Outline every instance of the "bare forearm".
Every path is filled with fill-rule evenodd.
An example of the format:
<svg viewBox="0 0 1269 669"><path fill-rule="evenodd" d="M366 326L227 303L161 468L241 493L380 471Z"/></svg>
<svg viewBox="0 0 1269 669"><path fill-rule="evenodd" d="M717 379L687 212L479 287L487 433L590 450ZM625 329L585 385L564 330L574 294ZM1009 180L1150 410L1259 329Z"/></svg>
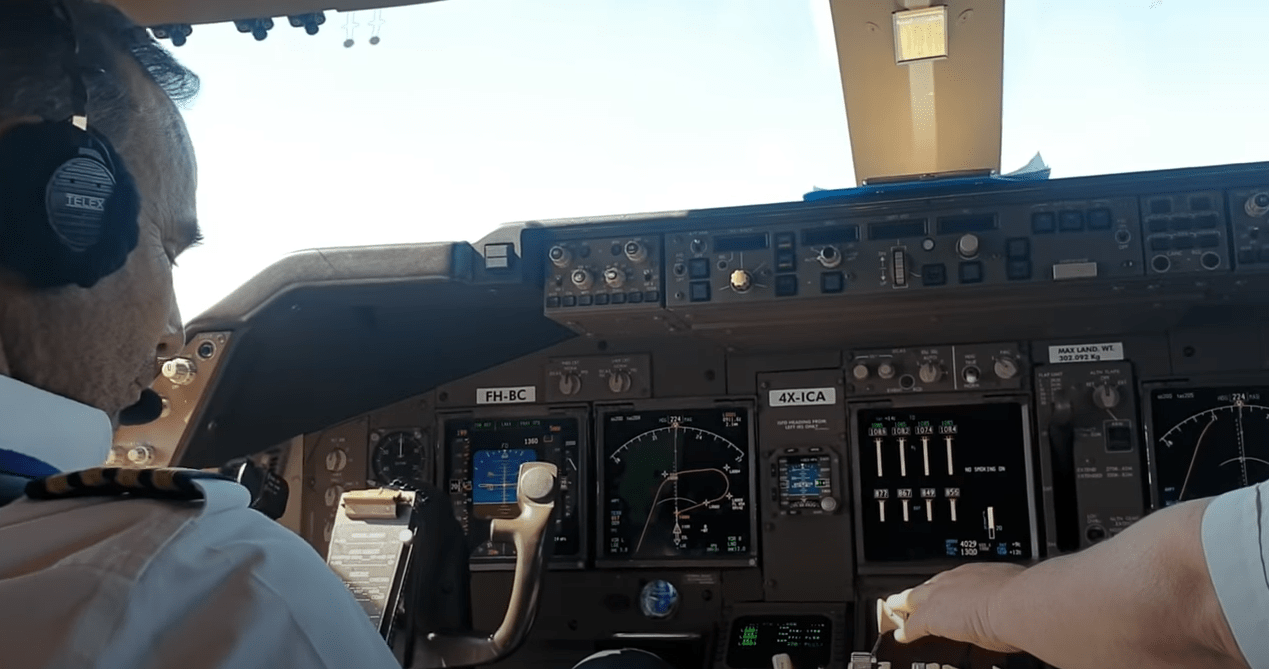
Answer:
<svg viewBox="0 0 1269 669"><path fill-rule="evenodd" d="M1201 523L1207 500L1177 506L1149 516L1111 540L1074 555L1049 560L1019 574L1003 586L988 606L989 626L1000 641L1023 650L1062 669L1101 669L1108 666L1246 668L1226 623L1209 576L1201 543Z"/></svg>

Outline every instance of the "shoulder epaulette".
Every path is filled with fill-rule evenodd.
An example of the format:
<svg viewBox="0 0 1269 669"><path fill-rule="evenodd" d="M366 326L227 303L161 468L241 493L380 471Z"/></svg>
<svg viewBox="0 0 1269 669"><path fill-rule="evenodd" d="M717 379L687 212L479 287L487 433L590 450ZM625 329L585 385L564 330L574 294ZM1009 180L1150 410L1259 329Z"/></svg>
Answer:
<svg viewBox="0 0 1269 669"><path fill-rule="evenodd" d="M203 498L203 493L193 482L199 479L233 480L219 474L195 469L175 468L115 468L94 468L80 471L58 474L30 481L25 488L26 497L37 500L48 500L90 496L109 497L135 497L177 500L198 500Z"/></svg>

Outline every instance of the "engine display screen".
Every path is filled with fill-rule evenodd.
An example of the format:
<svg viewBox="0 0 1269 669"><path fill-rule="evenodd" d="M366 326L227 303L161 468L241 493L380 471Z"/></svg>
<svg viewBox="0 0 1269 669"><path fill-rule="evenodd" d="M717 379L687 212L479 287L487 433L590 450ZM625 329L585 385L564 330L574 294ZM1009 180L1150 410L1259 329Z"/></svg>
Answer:
<svg viewBox="0 0 1269 669"><path fill-rule="evenodd" d="M601 466L603 511L601 556L607 560L658 561L689 558L722 559L752 558L756 553L749 415L748 407L727 407L665 411L622 411L602 416L603 449Z"/></svg>
<svg viewBox="0 0 1269 669"><path fill-rule="evenodd" d="M458 520L469 534L472 519L483 520L514 518L518 515L517 496L518 477L521 464L536 461L551 462L558 467L560 488L557 500L554 555L561 558L576 558L581 555L582 540L578 506L580 434L579 420L574 417L552 417L513 419L486 419L452 418L445 422L448 491ZM484 561L507 559L516 555L511 543L487 541L474 549L473 558Z"/></svg>
<svg viewBox="0 0 1269 669"><path fill-rule="evenodd" d="M795 667L826 667L830 665L833 643L832 621L827 617L820 615L753 615L738 617L732 624L726 660L726 664L733 669L768 669L772 663L772 656L787 652Z"/></svg>
<svg viewBox="0 0 1269 669"><path fill-rule="evenodd" d="M1152 446L1155 486L1160 506L1170 506L1183 501L1218 495L1239 488L1269 480L1269 387L1206 387L1182 389L1157 389L1151 392L1152 414Z"/></svg>
<svg viewBox="0 0 1269 669"><path fill-rule="evenodd" d="M1017 403L874 409L860 409L857 418L865 560L876 562L937 559L954 560L1024 560L1034 557L1038 548L1029 483L1031 477L1029 431L1024 421L1025 407Z"/></svg>

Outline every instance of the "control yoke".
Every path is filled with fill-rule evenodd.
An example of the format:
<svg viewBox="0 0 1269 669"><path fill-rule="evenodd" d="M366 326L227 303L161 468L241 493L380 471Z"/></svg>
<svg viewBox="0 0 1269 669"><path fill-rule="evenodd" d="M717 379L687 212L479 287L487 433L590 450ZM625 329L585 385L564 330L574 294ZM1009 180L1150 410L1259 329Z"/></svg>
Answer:
<svg viewBox="0 0 1269 669"><path fill-rule="evenodd" d="M513 585L508 607L499 629L489 634L446 634L430 632L415 641L418 645L410 669L423 669L481 665L494 662L510 654L525 640L536 616L547 548L551 539L552 518L557 490L557 466L544 462L525 462L520 467L517 490L518 517L511 519L495 519L491 521L490 534L493 541L512 541L517 551Z"/></svg>
<svg viewBox="0 0 1269 669"><path fill-rule="evenodd" d="M552 545L553 514L558 486L558 469L553 463L529 462L521 464L516 486L518 517L492 520L488 526L491 540L514 543L516 553L514 579L508 607L499 629L491 633L472 632L469 573L467 567L469 546L444 494L430 485L415 491L384 488L343 493L337 512L326 562L340 576L407 669L477 666L492 663L513 653L526 638L536 615L541 583L548 551Z"/></svg>

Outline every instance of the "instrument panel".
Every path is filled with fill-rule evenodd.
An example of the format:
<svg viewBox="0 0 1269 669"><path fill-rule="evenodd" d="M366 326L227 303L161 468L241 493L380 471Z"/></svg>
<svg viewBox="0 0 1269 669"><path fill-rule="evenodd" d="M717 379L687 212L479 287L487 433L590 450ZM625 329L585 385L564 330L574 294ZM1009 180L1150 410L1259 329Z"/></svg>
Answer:
<svg viewBox="0 0 1269 669"><path fill-rule="evenodd" d="M532 640L507 666L543 666L556 647L641 646L705 669L771 667L771 654L789 653L796 666L845 668L850 651L870 648L871 597L903 590L955 565L980 561L1028 563L1096 546L1159 508L1269 480L1269 315L1258 321L1269 286L1256 231L1269 224L1269 191L1261 174L1227 186L1189 177L1152 185L1091 180L1063 188L1040 184L1007 193L895 198L893 202L801 203L657 218L525 227L520 243L535 314L574 335L446 380L410 398L310 436L304 534L324 551L323 525L340 490L375 483L431 481L441 486L469 535L480 536L478 524L510 515L518 466L533 459L555 462L562 476L550 575ZM500 614L515 548L474 540L471 557L477 617ZM994 659L980 666L1033 666Z"/></svg>
<svg viewBox="0 0 1269 669"><path fill-rule="evenodd" d="M1257 385L1234 386L1198 386L1153 389L1150 394L1152 422L1154 490L1159 506L1166 507L1185 501L1218 495L1228 491L1269 480L1269 386Z"/></svg>
<svg viewBox="0 0 1269 669"><path fill-rule="evenodd" d="M743 405L689 409L619 410L600 412L603 451L599 474L603 505L598 562L652 565L669 561L694 560L751 560L756 556L751 408Z"/></svg>

